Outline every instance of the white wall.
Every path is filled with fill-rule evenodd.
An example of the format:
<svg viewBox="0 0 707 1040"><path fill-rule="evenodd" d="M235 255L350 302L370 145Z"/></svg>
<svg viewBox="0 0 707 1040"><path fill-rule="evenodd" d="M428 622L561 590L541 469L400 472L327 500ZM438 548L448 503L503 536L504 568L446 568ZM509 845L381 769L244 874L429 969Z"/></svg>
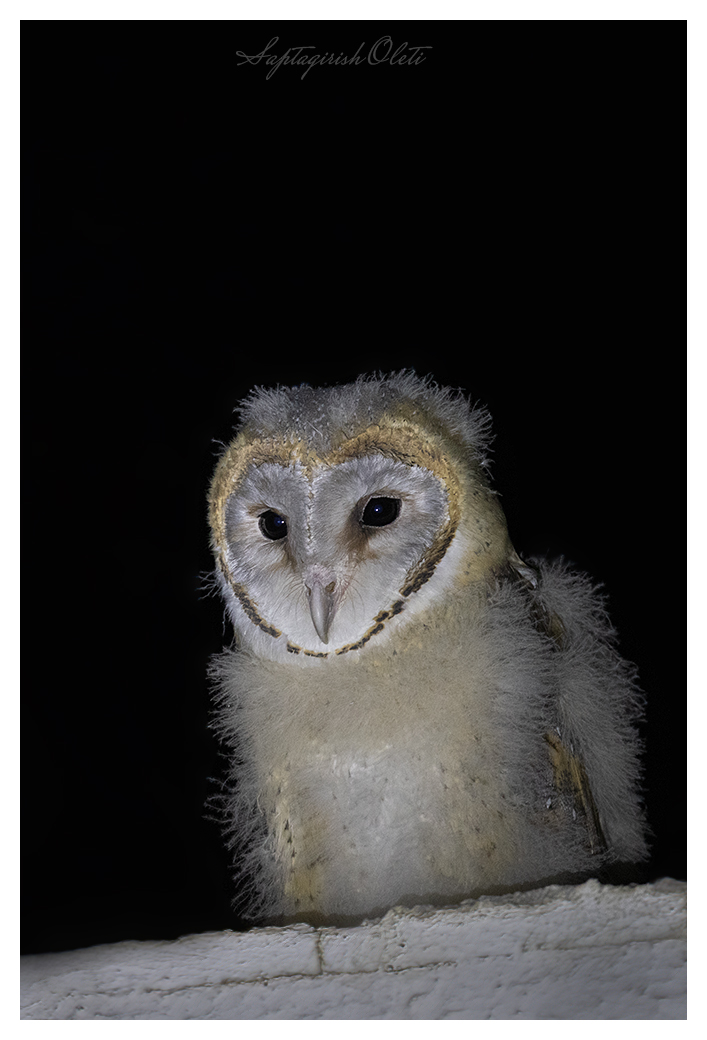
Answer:
<svg viewBox="0 0 707 1040"><path fill-rule="evenodd" d="M553 1019L673 1019L686 1017L685 974L686 884L665 879L649 886L605 887L593 880L580 886L555 886L505 897L486 897L443 910L394 908L381 919L352 928L313 928L307 925L194 935L171 942L125 942L64 953L22 957L22 1017L26 1019Z"/></svg>

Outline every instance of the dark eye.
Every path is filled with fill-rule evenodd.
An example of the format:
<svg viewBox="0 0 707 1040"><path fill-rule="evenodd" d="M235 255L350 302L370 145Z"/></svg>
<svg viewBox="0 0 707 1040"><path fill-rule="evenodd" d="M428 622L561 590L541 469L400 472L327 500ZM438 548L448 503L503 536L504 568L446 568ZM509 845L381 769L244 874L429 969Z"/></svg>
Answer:
<svg viewBox="0 0 707 1040"><path fill-rule="evenodd" d="M272 540L278 540L284 538L287 534L287 523L284 517L271 510L268 510L259 516L259 526L262 533L268 538Z"/></svg>
<svg viewBox="0 0 707 1040"><path fill-rule="evenodd" d="M361 519L361 523L366 526L377 527L382 527L391 524L398 516L400 512L401 504L400 500L395 498L380 497L370 499L364 509Z"/></svg>

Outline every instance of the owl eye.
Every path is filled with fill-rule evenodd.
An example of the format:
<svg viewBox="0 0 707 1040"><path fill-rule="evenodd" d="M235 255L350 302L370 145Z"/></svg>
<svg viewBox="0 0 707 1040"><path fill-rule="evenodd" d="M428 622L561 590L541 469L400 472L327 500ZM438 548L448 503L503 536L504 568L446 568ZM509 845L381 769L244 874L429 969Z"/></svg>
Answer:
<svg viewBox="0 0 707 1040"><path fill-rule="evenodd" d="M394 498L381 497L370 499L364 509L361 519L361 523L366 526L375 527L382 527L390 524L399 516L401 505L401 500Z"/></svg>
<svg viewBox="0 0 707 1040"><path fill-rule="evenodd" d="M284 517L271 510L267 510L259 516L259 526L262 533L268 538L272 540L278 540L286 537L288 532L287 523Z"/></svg>

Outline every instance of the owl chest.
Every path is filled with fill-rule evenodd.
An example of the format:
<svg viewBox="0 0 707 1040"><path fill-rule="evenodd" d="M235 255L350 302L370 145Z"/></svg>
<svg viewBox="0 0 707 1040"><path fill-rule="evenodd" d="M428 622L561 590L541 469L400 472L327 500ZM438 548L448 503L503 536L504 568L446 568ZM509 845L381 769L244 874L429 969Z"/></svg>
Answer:
<svg viewBox="0 0 707 1040"><path fill-rule="evenodd" d="M327 720L323 710L301 727L292 726L275 765L261 779L259 803L266 816L271 854L274 858L284 913L353 913L423 895L451 897L468 886L470 835L478 835L491 814L497 819L504 802L502 784L491 782L495 752L466 712L434 710L431 706L420 712L408 705L407 719L381 710L373 721L370 710L357 718L341 713Z"/></svg>
<svg viewBox="0 0 707 1040"><path fill-rule="evenodd" d="M484 772L483 759L489 743L478 715L475 722L467 705L432 698L418 699L409 691L358 689L355 697L349 697L344 684L289 715L285 727L268 734L266 725L259 730L256 758L271 765L263 779L274 815L305 823L310 820L340 822L340 829L359 832L400 831L414 825L412 818L434 818L446 803L471 790Z"/></svg>

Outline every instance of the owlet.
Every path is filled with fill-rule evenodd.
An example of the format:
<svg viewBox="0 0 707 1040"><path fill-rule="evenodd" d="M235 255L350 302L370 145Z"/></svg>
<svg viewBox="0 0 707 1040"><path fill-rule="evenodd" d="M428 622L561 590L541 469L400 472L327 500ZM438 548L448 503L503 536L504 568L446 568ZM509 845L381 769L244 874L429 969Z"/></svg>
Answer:
<svg viewBox="0 0 707 1040"><path fill-rule="evenodd" d="M643 701L631 666L620 658L602 600L588 579L560 562L521 559L511 544L503 511L488 479L489 415L457 394L409 371L328 388L258 389L240 406L242 425L216 465L208 502L217 582L235 631L235 643L214 660L219 726L232 765L223 806L230 841L239 848L238 873L244 915L271 921L345 922L380 914L395 904L445 904L467 897L579 880L646 857L644 818L638 792L639 766L636 727Z"/></svg>

